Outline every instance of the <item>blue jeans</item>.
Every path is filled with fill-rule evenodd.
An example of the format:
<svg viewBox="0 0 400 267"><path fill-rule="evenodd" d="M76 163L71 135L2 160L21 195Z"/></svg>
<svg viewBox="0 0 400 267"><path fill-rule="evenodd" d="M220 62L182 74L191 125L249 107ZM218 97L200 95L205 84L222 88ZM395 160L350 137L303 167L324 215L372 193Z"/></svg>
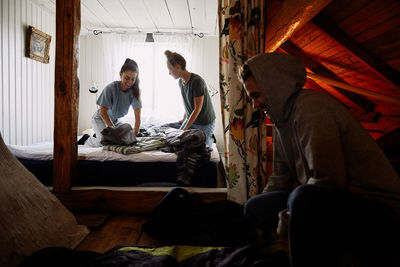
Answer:
<svg viewBox="0 0 400 267"><path fill-rule="evenodd" d="M215 125L215 120L212 121L212 122L206 125L193 124L188 128L193 129L197 129L203 131L206 137L206 141L205 142L207 147L211 148L213 143L213 137L212 137ZM188 119L185 119L185 120L180 127L180 129L183 129L186 125L188 121Z"/></svg>
<svg viewBox="0 0 400 267"><path fill-rule="evenodd" d="M291 263L291 267L314 266L334 267L356 259L364 263L373 264L367 266L399 266L400 239L399 222L395 219L393 211L385 205L375 200L369 200L342 190L315 185L301 185L291 192L287 191L269 192L250 198L245 205L245 214L257 227L272 230L276 229L279 211L285 208L289 208L289 242Z"/></svg>

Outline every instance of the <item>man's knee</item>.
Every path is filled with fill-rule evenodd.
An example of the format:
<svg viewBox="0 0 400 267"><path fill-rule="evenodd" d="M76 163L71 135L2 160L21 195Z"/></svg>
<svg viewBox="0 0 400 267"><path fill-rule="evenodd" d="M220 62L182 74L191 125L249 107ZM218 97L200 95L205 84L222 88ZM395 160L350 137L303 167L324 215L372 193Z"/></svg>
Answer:
<svg viewBox="0 0 400 267"><path fill-rule="evenodd" d="M258 206L258 202L256 198L257 197L251 197L244 205L244 213L246 217L253 217L256 212L257 214L256 209L257 211L259 204Z"/></svg>
<svg viewBox="0 0 400 267"><path fill-rule="evenodd" d="M308 208L312 209L314 205L314 204L318 204L318 196L320 193L320 188L319 186L311 185L300 185L289 195L288 204L289 210L300 208L301 209Z"/></svg>

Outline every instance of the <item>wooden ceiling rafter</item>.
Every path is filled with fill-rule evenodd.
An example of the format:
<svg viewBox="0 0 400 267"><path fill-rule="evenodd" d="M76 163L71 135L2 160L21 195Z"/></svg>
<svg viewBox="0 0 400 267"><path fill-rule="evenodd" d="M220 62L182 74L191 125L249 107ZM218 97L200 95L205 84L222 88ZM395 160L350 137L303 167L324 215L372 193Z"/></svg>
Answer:
<svg viewBox="0 0 400 267"><path fill-rule="evenodd" d="M311 89L316 91L324 93L329 93L318 84L313 80L311 79L307 79L305 85L302 87L306 89ZM284 50L280 50L283 52L284 52Z"/></svg>
<svg viewBox="0 0 400 267"><path fill-rule="evenodd" d="M321 11L325 7L333 0L286 0L281 4L279 8L267 24L265 32L265 52L273 52L277 49L297 31Z"/></svg>
<svg viewBox="0 0 400 267"><path fill-rule="evenodd" d="M376 92L351 85L350 84L333 79L311 73L307 73L307 77L315 80L324 82L332 85L352 92L356 92L358 94L368 96L385 102L390 103L397 105L400 105L400 98L398 98L382 94Z"/></svg>
<svg viewBox="0 0 400 267"><path fill-rule="evenodd" d="M371 53L359 43L347 35L347 34L337 27L325 16L318 14L310 21L318 27L328 35L334 39L341 45L357 57L383 78L390 82L400 90L400 73L387 64L382 60Z"/></svg>
<svg viewBox="0 0 400 267"><path fill-rule="evenodd" d="M371 102L354 93L329 85L330 84L315 82L325 90L336 98L343 102L348 108L354 108L362 110L365 112L374 111L375 105ZM311 59L304 52L289 41L287 41L279 47L286 52L295 56L302 60L307 68L316 74L328 77L337 80L341 80L335 74L316 61Z"/></svg>

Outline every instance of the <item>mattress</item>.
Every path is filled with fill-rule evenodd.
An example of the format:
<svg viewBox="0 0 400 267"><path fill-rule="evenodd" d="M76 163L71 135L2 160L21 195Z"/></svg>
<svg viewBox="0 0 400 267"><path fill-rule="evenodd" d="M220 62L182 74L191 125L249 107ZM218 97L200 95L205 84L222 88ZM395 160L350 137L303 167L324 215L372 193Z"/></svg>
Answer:
<svg viewBox="0 0 400 267"><path fill-rule="evenodd" d="M95 148L83 145L78 145L78 173L76 179L72 181L74 186L177 186L177 178L178 170L176 162L178 156L174 153L167 153L160 150L146 151L134 154L124 155L116 152L103 150L101 147ZM26 146L12 145L7 145L12 154L14 154L24 166L36 176L45 186L52 186L53 168L53 142L49 141ZM201 164L193 176L190 186L197 187L217 187L218 165L220 160L218 151L215 144L213 144L210 160Z"/></svg>
<svg viewBox="0 0 400 267"><path fill-rule="evenodd" d="M92 147L85 145L78 145L78 159L81 160L108 161L119 161L142 162L176 162L178 156L174 153L167 153L160 150L145 151L140 153L125 155L111 151L106 151L101 147ZM46 141L48 142L43 142L25 146L15 145L6 145L13 155L19 158L37 160L53 160L53 141ZM220 160L218 151L215 142L212 147L210 161L217 162Z"/></svg>

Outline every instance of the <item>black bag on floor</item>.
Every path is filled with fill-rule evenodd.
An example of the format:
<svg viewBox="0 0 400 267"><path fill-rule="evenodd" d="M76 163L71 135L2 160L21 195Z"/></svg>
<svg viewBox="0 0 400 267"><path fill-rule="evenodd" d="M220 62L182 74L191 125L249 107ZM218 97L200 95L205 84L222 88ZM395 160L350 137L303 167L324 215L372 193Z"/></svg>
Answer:
<svg viewBox="0 0 400 267"><path fill-rule="evenodd" d="M256 241L256 233L255 229L245 217L243 210L243 206L232 201L227 200L204 203L195 198L187 191L182 188L174 188L162 199L152 212L151 220L143 225L143 230L152 236L162 240L167 240L173 244L215 246L230 246L248 244Z"/></svg>

